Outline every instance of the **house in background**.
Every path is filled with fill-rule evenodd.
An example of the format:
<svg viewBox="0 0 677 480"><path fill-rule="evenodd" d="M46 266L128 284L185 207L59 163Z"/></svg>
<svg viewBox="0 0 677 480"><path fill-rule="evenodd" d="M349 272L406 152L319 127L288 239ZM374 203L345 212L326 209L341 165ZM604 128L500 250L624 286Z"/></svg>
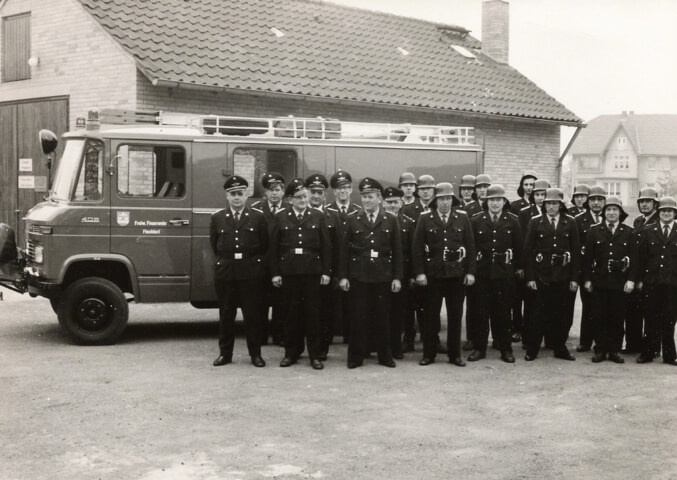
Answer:
<svg viewBox="0 0 677 480"><path fill-rule="evenodd" d="M481 43L464 28L317 1L299 0L177 0L154 1L120 0L0 0L1 33L0 90L0 220L16 226L23 214L43 196L47 170L36 140L37 129L48 128L61 135L90 110L109 108L262 117L286 116L331 118L352 121L474 127L484 151L483 169L514 196L522 172L532 168L555 184L560 172L560 126L582 127L581 119L508 64L509 3L502 0L486 0L483 9L483 38ZM328 168L334 168L333 159L326 159ZM455 182L461 179L436 179Z"/></svg>
<svg viewBox="0 0 677 480"><path fill-rule="evenodd" d="M677 183L677 115L641 115L623 111L620 115L602 115L592 119L575 141L570 150L571 161L570 165L571 179L570 185L581 183L603 185L607 194L620 196L624 204L629 206L631 210L636 207L636 201L640 189L647 186L658 189L659 195L676 194L674 187Z"/></svg>

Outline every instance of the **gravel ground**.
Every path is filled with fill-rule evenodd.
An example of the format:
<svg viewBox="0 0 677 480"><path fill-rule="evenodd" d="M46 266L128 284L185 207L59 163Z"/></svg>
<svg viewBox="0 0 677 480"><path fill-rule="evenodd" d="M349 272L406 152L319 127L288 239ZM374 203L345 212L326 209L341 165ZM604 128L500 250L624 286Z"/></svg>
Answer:
<svg viewBox="0 0 677 480"><path fill-rule="evenodd" d="M218 368L210 366L217 353L216 310L197 311L186 305L131 305L131 322L119 345L107 347L79 347L71 345L62 334L47 300L19 296L5 290L0 307L0 405L0 479L260 479L264 478L389 479L593 479L610 478L677 479L677 369L660 363L638 366L630 356L625 365L590 363L591 354L579 354L576 363L557 360L545 351L536 362L526 363L518 347L514 366L500 362L497 351L489 351L488 358L462 369L442 362L420 368L420 345L393 369L380 367L373 358L358 370L345 368L346 346L333 345L323 371L312 371L305 358L292 368L278 368L283 349L269 345L262 350L269 366L258 370L249 364L243 337L237 338L234 364Z"/></svg>

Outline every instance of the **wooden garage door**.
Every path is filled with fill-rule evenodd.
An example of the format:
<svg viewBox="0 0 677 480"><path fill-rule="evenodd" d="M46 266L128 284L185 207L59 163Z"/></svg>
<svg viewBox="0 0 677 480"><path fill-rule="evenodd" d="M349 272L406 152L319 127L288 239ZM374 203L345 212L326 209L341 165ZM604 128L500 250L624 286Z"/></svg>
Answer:
<svg viewBox="0 0 677 480"><path fill-rule="evenodd" d="M21 219L32 206L41 201L46 193L40 187L43 179L50 179L45 157L40 148L37 134L40 129L50 129L59 136L68 129L68 98L51 98L21 102L0 104L0 222L10 224L17 233L18 245L23 245L23 223ZM19 188L19 176L32 178L22 178L21 182L24 186L37 185L33 188ZM61 145L57 153L57 159L61 151ZM23 171L19 168L23 164Z"/></svg>

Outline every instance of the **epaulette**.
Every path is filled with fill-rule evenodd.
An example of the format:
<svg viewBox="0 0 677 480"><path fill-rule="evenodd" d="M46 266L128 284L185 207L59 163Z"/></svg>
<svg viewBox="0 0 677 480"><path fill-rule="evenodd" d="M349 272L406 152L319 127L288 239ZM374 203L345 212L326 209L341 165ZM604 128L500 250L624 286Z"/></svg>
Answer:
<svg viewBox="0 0 677 480"><path fill-rule="evenodd" d="M509 216L511 216L515 218L516 219L519 217L515 214L509 211L505 212L503 212Z"/></svg>
<svg viewBox="0 0 677 480"><path fill-rule="evenodd" d="M520 212L531 208L531 204L530 204L526 206L522 208L521 208Z"/></svg>
<svg viewBox="0 0 677 480"><path fill-rule="evenodd" d="M575 218L571 215L567 213L561 213L561 215L565 215L563 216L573 219L571 220L575 220Z"/></svg>
<svg viewBox="0 0 677 480"><path fill-rule="evenodd" d="M281 212L285 211L287 209L285 208L280 208L276 213L276 215Z"/></svg>
<svg viewBox="0 0 677 480"><path fill-rule="evenodd" d="M538 214L533 216L532 219L539 218L543 216L542 213L540 213Z"/></svg>
<svg viewBox="0 0 677 480"><path fill-rule="evenodd" d="M406 219L410 221L415 222L415 220L407 215L403 213L402 216L403 217Z"/></svg>
<svg viewBox="0 0 677 480"><path fill-rule="evenodd" d="M213 216L217 214L218 213L222 212L226 210L226 208L221 208L223 209L220 209L216 211L211 214Z"/></svg>
<svg viewBox="0 0 677 480"><path fill-rule="evenodd" d="M471 218L477 217L479 215L483 215L486 213L483 211L479 211L481 212L477 212L471 216L473 217ZM462 212L467 214L467 212L461 210Z"/></svg>
<svg viewBox="0 0 677 480"><path fill-rule="evenodd" d="M577 214L576 214L574 218L576 218L587 213L587 210L585 210L581 212Z"/></svg>
<svg viewBox="0 0 677 480"><path fill-rule="evenodd" d="M326 209L330 211L338 213L338 209L335 209L329 206L326 206Z"/></svg>
<svg viewBox="0 0 677 480"><path fill-rule="evenodd" d="M258 212L263 214L264 212L260 209L256 208L252 205L250 208L250 209Z"/></svg>
<svg viewBox="0 0 677 480"><path fill-rule="evenodd" d="M360 212L360 210L355 210L346 214L348 215L346 216L349 216Z"/></svg>
<svg viewBox="0 0 677 480"><path fill-rule="evenodd" d="M255 202L250 206L253 207L258 206L258 205L262 204L262 201L260 200Z"/></svg>
<svg viewBox="0 0 677 480"><path fill-rule="evenodd" d="M461 213L467 215L468 215L468 212L464 210L460 209L455 209L454 212Z"/></svg>
<svg viewBox="0 0 677 480"><path fill-rule="evenodd" d="M397 214L396 214L392 212L386 211L384 212L393 216L397 217Z"/></svg>

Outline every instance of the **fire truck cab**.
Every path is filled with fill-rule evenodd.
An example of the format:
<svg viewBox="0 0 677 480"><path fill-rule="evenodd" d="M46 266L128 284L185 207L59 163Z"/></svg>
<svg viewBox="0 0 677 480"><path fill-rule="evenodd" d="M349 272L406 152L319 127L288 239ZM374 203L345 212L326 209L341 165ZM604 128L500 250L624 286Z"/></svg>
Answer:
<svg viewBox="0 0 677 480"><path fill-rule="evenodd" d="M0 285L49 299L65 332L78 344L108 344L116 341L125 329L129 315L128 302L189 302L197 308L217 307L212 278L214 259L209 243L210 215L225 207L224 180L233 173L248 178L250 201L263 196L259 178L265 171L278 171L287 179L321 173L329 176L339 169L348 170L356 180L369 175L387 185L395 185L402 171L433 174L437 181L457 182L465 174L482 172L482 152L472 128L347 122L317 118L254 118L145 112L92 111L87 121L78 121L78 129L63 135L64 151L57 163L46 200L33 207L24 218L26 243L19 256L0 268ZM58 139L50 132L40 132L45 155L55 151ZM360 201L356 187L353 196Z"/></svg>

